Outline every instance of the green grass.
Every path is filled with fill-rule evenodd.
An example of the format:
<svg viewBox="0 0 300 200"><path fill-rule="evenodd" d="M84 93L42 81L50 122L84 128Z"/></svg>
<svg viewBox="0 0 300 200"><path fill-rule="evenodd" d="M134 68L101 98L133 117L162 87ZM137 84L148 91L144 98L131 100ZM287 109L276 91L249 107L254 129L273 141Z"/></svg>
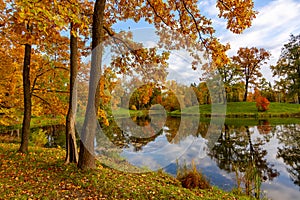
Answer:
<svg viewBox="0 0 300 200"><path fill-rule="evenodd" d="M169 114L172 116L176 116L181 114L184 115L197 115L200 108L200 115L206 116L210 116L212 111L212 106L214 106L214 115L224 114L223 108L227 109L226 110L226 117L250 117L254 118L269 117L292 117L290 116L299 117L300 115L300 104L276 103L270 103L269 110L265 112L258 112L256 106L256 102L230 102L225 105L217 104L207 104L205 105L195 106L182 109L182 112L174 111Z"/></svg>
<svg viewBox="0 0 300 200"><path fill-rule="evenodd" d="M191 190L186 189L181 186L178 180L162 172L134 173L126 173L105 167L98 163L95 170L84 171L78 170L75 164L64 165L63 161L65 152L61 149L57 149L53 148L49 149L38 147L30 147L30 152L27 154L16 153L19 144L4 143L0 143L0 199L251 199L247 197L240 196L214 188L206 190L195 189Z"/></svg>
<svg viewBox="0 0 300 200"><path fill-rule="evenodd" d="M61 124L66 120L60 116L53 117L45 116L41 116L39 117L32 117L31 120L30 127L33 128L46 126L53 125ZM21 129L22 127L22 121L20 121L20 124L18 124L7 126L0 126L0 132L4 130L6 131L8 130L12 130Z"/></svg>
<svg viewBox="0 0 300 200"><path fill-rule="evenodd" d="M155 114L157 113L162 114L162 111L160 110L148 110L150 111L146 110L130 110L123 108L118 108L117 110L113 110L113 117L130 117L130 115L135 116L144 116L148 114Z"/></svg>
<svg viewBox="0 0 300 200"><path fill-rule="evenodd" d="M113 110L114 117L130 117L130 115L139 116L147 115L148 113L148 111L146 110L130 110L123 108L118 108L117 110Z"/></svg>

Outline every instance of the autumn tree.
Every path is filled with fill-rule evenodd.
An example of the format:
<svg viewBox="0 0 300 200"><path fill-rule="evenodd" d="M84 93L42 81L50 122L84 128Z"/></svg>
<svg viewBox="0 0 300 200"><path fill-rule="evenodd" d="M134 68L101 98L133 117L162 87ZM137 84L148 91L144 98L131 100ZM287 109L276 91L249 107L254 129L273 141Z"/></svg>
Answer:
<svg viewBox="0 0 300 200"><path fill-rule="evenodd" d="M243 74L242 77L244 79L245 85L245 91L243 99L243 102L247 100L248 93L248 89L250 84L256 85L256 80L263 75L261 74L260 70L262 65L267 63L265 61L269 59L271 54L263 48L259 49L255 47L250 48L246 47L244 48L240 48L237 53L237 55L232 57L232 59L233 63L239 66Z"/></svg>
<svg viewBox="0 0 300 200"><path fill-rule="evenodd" d="M137 22L143 19L148 23L154 25L160 38L160 47L169 50L173 50L186 49L194 59L193 64L194 67L201 62L198 52L205 49L207 54L209 54L214 62L211 64L216 65L229 62L225 52L229 47L221 44L213 35L214 31L211 21L201 14L196 0L190 1L162 1L142 0L138 1L124 0L117 2L101 0L96 0L94 5L92 43L93 52L92 57L91 74L90 81L89 100L87 108L87 113L95 113L95 94L99 79L93 74L101 72L101 68L97 68L101 65L100 55L102 51L95 52L95 48L102 42L104 31L105 30L109 36L114 36L114 32L110 26L120 20L125 21L128 19L132 19ZM252 20L256 14L253 10L253 1L239 1L223 0L217 2L217 6L220 10L219 17L223 17L228 20L227 28L236 33L240 33L246 28L250 26ZM90 124L96 123L90 116L86 116L81 140L81 146L79 160L79 167L84 169L95 167L93 147L93 142L95 134L95 126ZM89 146L91 151L87 152L86 146Z"/></svg>
<svg viewBox="0 0 300 200"><path fill-rule="evenodd" d="M75 122L76 106L76 88L76 79L78 72L78 40L75 34L71 33L76 30L73 23L71 23L70 32L70 84L69 103L68 112L66 118L66 156L65 161L66 163L73 162L77 163L78 161L78 154L76 140Z"/></svg>
<svg viewBox="0 0 300 200"><path fill-rule="evenodd" d="M76 133L75 120L77 104L77 85L76 78L77 78L80 59L79 55L84 55L84 52L79 52L79 48L84 49L84 41L81 40L80 36L84 36L87 37L89 33L89 25L90 21L88 17L91 13L87 11L90 9L91 4L87 2L83 2L75 0L69 0L65 6L62 6L63 2L64 4L67 2L61 1L58 5L60 15L66 19L65 23L70 24L70 68L69 91L69 97L68 110L66 118L66 153L65 162L68 163L72 162L77 163L78 161L78 152L76 138ZM65 7L69 7L69 12L65 12Z"/></svg>
<svg viewBox="0 0 300 200"><path fill-rule="evenodd" d="M22 118L16 114L22 110L22 104L23 104L21 96L22 94L22 67L18 64L23 62L22 55L24 54L24 50L21 45L17 46L13 46L11 41L2 34L0 34L0 61L1 59L0 68L0 72L1 76L0 83L0 116L1 114L0 121L0 125L5 126L19 124Z"/></svg>
<svg viewBox="0 0 300 200"><path fill-rule="evenodd" d="M99 82L101 73L102 57L103 49L101 42L103 42L103 38L104 30L103 32L104 18L104 14L106 0L96 0L94 7L92 29L92 55L90 75L88 101L86 113L83 127L80 140L80 148L78 164L78 168L84 169L95 168L94 142L96 131L97 121L96 116L99 100L96 99L97 88L99 88Z"/></svg>
<svg viewBox="0 0 300 200"><path fill-rule="evenodd" d="M196 95L198 102L200 105L205 104L209 104L211 102L209 90L207 86L206 82L201 82L197 85L195 85L194 84L193 89Z"/></svg>
<svg viewBox="0 0 300 200"><path fill-rule="evenodd" d="M281 85L281 82L284 82L287 89L288 89L288 93L291 97L296 96L297 96L299 105L300 103L300 35L295 36L291 35L288 43L284 44L284 47L282 48L280 57L275 66L271 66L271 69L273 73L273 77L278 75L279 79L276 83Z"/></svg>
<svg viewBox="0 0 300 200"><path fill-rule="evenodd" d="M67 10L65 2L56 1L52 2L44 1L45 2L27 1L5 1L6 5L3 7L6 18L5 24L1 27L5 36L12 42L14 46L25 46L25 52L23 76L24 94L24 112L22 138L20 152L26 152L28 148L28 139L31 116L40 113L47 115L51 113L54 117L57 114L65 116L66 112L67 96L68 90L67 86L68 59L69 55L68 48L68 38L61 35L61 31L66 29L69 22L76 22L70 34L77 37L76 30L78 27L79 31L86 28L86 21L88 16L79 15L77 11L83 11L76 1L68 1L69 5ZM34 45L34 48L28 48ZM83 21L80 17L84 18Z"/></svg>

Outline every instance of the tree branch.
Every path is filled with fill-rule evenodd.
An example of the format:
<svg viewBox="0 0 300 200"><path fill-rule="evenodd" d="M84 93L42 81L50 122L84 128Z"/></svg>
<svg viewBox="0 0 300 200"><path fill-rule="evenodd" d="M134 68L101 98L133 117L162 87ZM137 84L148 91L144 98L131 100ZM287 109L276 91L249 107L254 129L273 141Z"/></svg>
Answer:
<svg viewBox="0 0 300 200"><path fill-rule="evenodd" d="M203 38L201 34L201 31L196 20L194 16L189 9L188 9L184 0L182 0L183 5L185 9L191 17L194 22L196 29L198 33L199 39L206 49L208 52L208 49L205 45L204 39Z"/></svg>
<svg viewBox="0 0 300 200"><path fill-rule="evenodd" d="M226 9L231 10L231 8L222 0L218 0Z"/></svg>
<svg viewBox="0 0 300 200"><path fill-rule="evenodd" d="M31 95L43 101L44 102L51 108L51 104L46 100L39 96L35 94L33 94Z"/></svg>
<svg viewBox="0 0 300 200"><path fill-rule="evenodd" d="M116 43L118 42L116 42L117 40L124 44L126 48L130 50L132 53L133 49L129 46L128 45L126 42L119 38L114 36L115 34L115 33L110 31L107 27L103 26L103 29L106 31L109 36L113 38Z"/></svg>
<svg viewBox="0 0 300 200"><path fill-rule="evenodd" d="M167 24L163 18L163 17L158 14L154 7L150 2L151 1L147 0L147 2L154 12L155 15L160 19L161 19L162 22L167 26L171 28L172 31L173 29L173 27Z"/></svg>

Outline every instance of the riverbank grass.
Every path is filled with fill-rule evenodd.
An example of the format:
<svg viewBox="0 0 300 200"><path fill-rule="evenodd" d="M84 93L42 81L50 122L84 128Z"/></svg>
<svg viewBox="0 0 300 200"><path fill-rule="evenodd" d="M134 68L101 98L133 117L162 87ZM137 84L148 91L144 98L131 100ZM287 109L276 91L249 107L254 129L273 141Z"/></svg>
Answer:
<svg viewBox="0 0 300 200"><path fill-rule="evenodd" d="M63 149L55 148L44 148L30 146L28 154L22 154L16 153L19 145L10 143L0 143L0 199L89 199L183 199L250 199L250 198L236 195L232 193L225 192L216 188L206 189L208 190L195 189L191 190L183 188L178 180L162 172L134 173L125 173L103 166L98 163L96 170L84 171L78 170L75 164L65 165L63 161L65 152Z"/></svg>
<svg viewBox="0 0 300 200"><path fill-rule="evenodd" d="M210 116L211 114L216 115L224 115L226 112L226 117L252 117L256 118L263 117L291 117L300 116L300 104L296 104L282 103L271 102L268 110L264 112L258 112L256 106L256 102L229 102L225 105L221 104L208 104L196 106L188 107L181 110L183 111L175 111L168 113L172 116L185 115L197 115L199 114L205 116ZM211 113L213 109L214 113Z"/></svg>

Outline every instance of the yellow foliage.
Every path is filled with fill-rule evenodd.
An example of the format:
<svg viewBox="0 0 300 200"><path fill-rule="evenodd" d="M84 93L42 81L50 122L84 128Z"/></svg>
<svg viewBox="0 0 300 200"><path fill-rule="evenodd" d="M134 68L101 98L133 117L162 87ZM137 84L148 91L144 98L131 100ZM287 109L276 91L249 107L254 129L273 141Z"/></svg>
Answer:
<svg viewBox="0 0 300 200"><path fill-rule="evenodd" d="M98 111L97 115L100 119L102 123L106 126L109 126L109 122L107 118L105 110L101 109L98 109Z"/></svg>

